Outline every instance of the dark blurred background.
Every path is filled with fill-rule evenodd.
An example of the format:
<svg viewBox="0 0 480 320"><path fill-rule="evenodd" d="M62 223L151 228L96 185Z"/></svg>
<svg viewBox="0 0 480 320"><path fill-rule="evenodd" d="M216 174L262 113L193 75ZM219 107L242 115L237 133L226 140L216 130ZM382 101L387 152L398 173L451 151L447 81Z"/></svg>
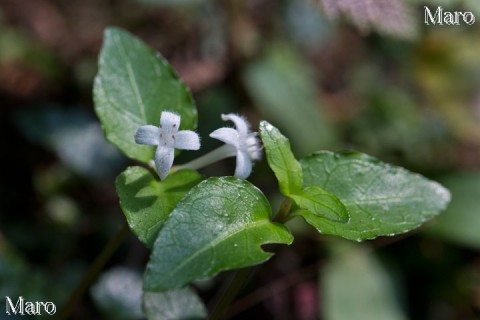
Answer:
<svg viewBox="0 0 480 320"><path fill-rule="evenodd" d="M131 163L106 141L93 109L92 88L104 27L115 25L134 33L167 58L194 93L199 113L200 132L205 152L214 147L207 133L223 125L219 115L226 112L245 113L255 128L262 118L279 127L290 140L298 158L319 149L356 149L442 182L452 192L453 200L447 211L424 227L404 235L355 244L319 235L301 221L292 221L290 226L297 236L293 246L275 248L277 256L259 268L228 314L237 319L255 316L274 319L480 319L480 23L458 26L425 26L424 7L469 11L480 17L480 2L473 0L442 0L434 1L404 0L249 0L109 0L0 0L0 296L23 297L30 301L53 301L60 309L104 245L124 221L113 186L115 176ZM140 300L141 274L149 254L133 235L128 235L74 311L73 319L141 319ZM275 206L281 201L274 178L264 161L257 164L250 179L263 190ZM228 272L212 280L194 284L209 308ZM208 175L230 175L233 163L227 161L202 171ZM187 153L178 158L179 163L190 159ZM0 318L6 317L1 304Z"/></svg>

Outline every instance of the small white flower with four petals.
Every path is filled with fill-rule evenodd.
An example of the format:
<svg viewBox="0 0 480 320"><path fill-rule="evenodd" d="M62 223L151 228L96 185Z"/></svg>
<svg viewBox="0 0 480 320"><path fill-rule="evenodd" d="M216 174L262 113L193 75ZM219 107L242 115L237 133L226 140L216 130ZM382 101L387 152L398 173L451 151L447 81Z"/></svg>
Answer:
<svg viewBox="0 0 480 320"><path fill-rule="evenodd" d="M200 147L200 140L198 134L193 131L187 130L179 131L181 117L177 114L167 111L161 112L160 127L149 125L140 126L135 135L135 140L137 144L154 145L158 146L156 150L154 163L158 174L162 180L166 178L172 166L174 158L174 149L193 150L198 150Z"/></svg>

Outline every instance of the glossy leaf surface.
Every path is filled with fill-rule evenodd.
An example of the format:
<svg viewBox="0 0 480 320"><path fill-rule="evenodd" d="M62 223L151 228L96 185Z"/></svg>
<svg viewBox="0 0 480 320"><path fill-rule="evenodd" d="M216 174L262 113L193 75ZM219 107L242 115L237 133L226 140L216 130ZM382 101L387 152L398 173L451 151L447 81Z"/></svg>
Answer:
<svg viewBox="0 0 480 320"><path fill-rule="evenodd" d="M129 157L136 160L147 162L153 159L154 147L136 144L134 140L135 133L140 126L148 124L158 126L161 112L167 110L180 114L182 118L180 126L181 129L192 129L196 126L197 112L193 99L188 89L178 77L175 72L162 56L133 35L119 28L108 28L105 32L103 45L99 59L99 71L95 79L94 92L95 109L105 131L107 139L118 147Z"/></svg>
<svg viewBox="0 0 480 320"><path fill-rule="evenodd" d="M148 170L142 167L129 167L116 178L116 187L117 193L120 199L120 204L128 222L130 228L139 238L144 243L151 248L161 226L180 200L188 191L202 180L202 176L198 172L191 170L180 170L169 175L166 179L161 181L153 174Z"/></svg>
<svg viewBox="0 0 480 320"><path fill-rule="evenodd" d="M271 208L264 195L248 181L230 177L208 178L192 189L178 204L161 229L155 243L147 267L144 278L144 288L149 291L163 291L181 287L193 280L210 277L221 271L249 266L261 263L270 258L273 254L262 250L261 245L271 243L280 243L289 244L293 241L292 236L284 226L270 222L271 214Z"/></svg>
<svg viewBox="0 0 480 320"><path fill-rule="evenodd" d="M418 174L410 172L402 168L383 163L373 157L357 152L350 152L336 153L324 151L316 153L302 160L305 186L318 186L335 195L340 199L348 210L350 217L349 223L340 223L333 221L323 221L319 225L308 211L298 212L321 233L340 236L349 239L359 241L385 235L393 235L411 230L437 215L445 209L450 200L450 193L441 185Z"/></svg>

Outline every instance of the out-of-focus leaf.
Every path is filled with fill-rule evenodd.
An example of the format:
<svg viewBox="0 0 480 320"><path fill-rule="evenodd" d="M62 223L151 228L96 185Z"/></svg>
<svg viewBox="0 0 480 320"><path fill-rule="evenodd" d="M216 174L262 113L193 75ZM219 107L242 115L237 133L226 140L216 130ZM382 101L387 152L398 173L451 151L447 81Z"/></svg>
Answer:
<svg viewBox="0 0 480 320"><path fill-rule="evenodd" d="M478 57L480 53L480 43L477 42L475 33L459 33L457 28L447 28L441 32L428 33L422 42L419 52L416 56L418 68L414 68L415 80L429 103L442 117L444 122L448 124L451 134L458 139L471 144L480 145L480 114L478 110L478 102L474 100L478 95L480 84L480 61ZM454 83L450 79L455 79Z"/></svg>
<svg viewBox="0 0 480 320"><path fill-rule="evenodd" d="M142 280L140 274L124 267L116 267L100 275L98 280L92 288L91 293L95 303L103 313L113 319L139 319L142 315L141 303L142 293Z"/></svg>
<svg viewBox="0 0 480 320"><path fill-rule="evenodd" d="M336 153L324 151L316 153L300 161L304 171L304 186L318 186L335 195L339 198L348 210L350 217L349 223L340 223L325 219L321 224L317 224L311 213L302 211L297 213L303 217L311 224L315 226L319 232L331 235L337 235L352 240L362 241L380 236L393 235L411 230L437 215L445 209L450 200L450 193L438 183L429 180L418 174L412 173L402 168L383 163L374 158L358 152L350 152Z"/></svg>
<svg viewBox="0 0 480 320"><path fill-rule="evenodd" d="M52 52L47 51L44 47L39 46L35 44L35 40L29 38L27 34L22 32L19 28L13 28L7 25L4 25L0 20L0 64L5 65L14 63L22 65L37 71L42 75L49 78L55 77L59 71L59 64Z"/></svg>
<svg viewBox="0 0 480 320"><path fill-rule="evenodd" d="M269 259L273 254L262 250L261 245L272 243L290 244L294 240L292 236L284 226L270 222L271 214L271 208L266 198L257 188L247 181L231 177L216 177L205 180L191 190L178 204L162 227L156 240L146 270L144 278L144 288L148 291L164 291L181 287L193 280L208 278L222 271L250 266L261 263Z"/></svg>
<svg viewBox="0 0 480 320"><path fill-rule="evenodd" d="M0 304L2 308L0 311L4 311L5 303L4 296L9 296L13 298L27 294L32 297L41 297L42 293L41 287L45 285L45 279L29 269L25 262L9 244L0 231L0 297L2 297ZM28 274L28 281L24 280Z"/></svg>
<svg viewBox="0 0 480 320"><path fill-rule="evenodd" d="M293 40L311 50L317 50L323 47L332 38L333 28L325 16L321 14L319 7L315 4L309 1L301 0L296 0L287 2L286 17L287 30L293 39Z"/></svg>
<svg viewBox="0 0 480 320"><path fill-rule="evenodd" d="M49 107L19 111L15 115L15 119L20 129L27 138L33 142L39 144L56 153L64 165L79 173L91 178L106 177L111 176L124 165L125 161L120 152L106 141L103 135L100 125L87 113L83 109L77 108L69 108Z"/></svg>
<svg viewBox="0 0 480 320"><path fill-rule="evenodd" d="M79 220L81 215L80 210L77 203L70 198L64 195L57 195L48 199L46 206L46 210L50 218L56 223L65 227L72 227L77 224Z"/></svg>
<svg viewBox="0 0 480 320"><path fill-rule="evenodd" d="M367 88L363 89L362 95L370 95L368 102L369 107L350 121L352 142L356 149L384 157L399 156L404 156L408 162L423 165L429 161L437 161L433 158L433 149L445 140L446 132L445 125L438 118L426 113L414 100L408 92L380 84L381 78L376 76L370 77L361 71L356 79L359 86L363 82Z"/></svg>
<svg viewBox="0 0 480 320"><path fill-rule="evenodd" d="M444 214L437 218L430 228L425 231L454 242L474 248L480 249L480 172L467 172L453 174L439 180L452 192L452 201Z"/></svg>
<svg viewBox="0 0 480 320"><path fill-rule="evenodd" d="M301 155L304 155L318 149L323 149L334 144L334 132L324 112L319 98L316 93L314 77L310 66L305 63L297 53L285 45L278 45L272 46L265 57L249 65L243 75L245 85L261 112L292 139L292 148Z"/></svg>
<svg viewBox="0 0 480 320"><path fill-rule="evenodd" d="M52 301L58 307L64 304L67 297L69 296L64 294L73 287L79 281L79 277L84 270L80 270L72 265L64 265L68 272L52 275L40 270L32 265L27 264L27 262L15 248L11 246L3 236L0 230L0 319L17 319L14 315L7 316L5 312L5 297L10 297L13 303L16 303L18 298L22 296L28 301ZM18 319L29 318L27 316L20 316Z"/></svg>
<svg viewBox="0 0 480 320"><path fill-rule="evenodd" d="M130 228L148 248L152 247L159 230L162 225L177 204L188 191L203 179L199 173L193 170L180 170L169 175L165 180L161 181L148 170L141 167L130 167L117 177L115 185L122 209L127 219Z"/></svg>
<svg viewBox="0 0 480 320"><path fill-rule="evenodd" d="M349 245L344 251L335 255L328 262L321 274L322 310L321 318L332 320L407 320L406 315L400 306L394 284L388 271L373 255L361 247L354 249Z"/></svg>
<svg viewBox="0 0 480 320"><path fill-rule="evenodd" d="M207 319L207 311L201 300L192 289L188 288L175 289L164 292L144 292L143 303L146 316L150 320L158 320L173 319L184 320Z"/></svg>
<svg viewBox="0 0 480 320"><path fill-rule="evenodd" d="M179 78L173 69L162 56L149 47L139 39L124 30L116 28L108 28L105 32L103 45L99 59L99 71L95 80L94 91L95 110L102 123L107 139L118 147L129 157L136 160L147 162L153 159L154 147L136 144L134 138L136 131L140 126L148 124L158 126L161 112L166 110L178 113L181 117L180 129L192 129L196 126L197 114L194 102L189 90Z"/></svg>

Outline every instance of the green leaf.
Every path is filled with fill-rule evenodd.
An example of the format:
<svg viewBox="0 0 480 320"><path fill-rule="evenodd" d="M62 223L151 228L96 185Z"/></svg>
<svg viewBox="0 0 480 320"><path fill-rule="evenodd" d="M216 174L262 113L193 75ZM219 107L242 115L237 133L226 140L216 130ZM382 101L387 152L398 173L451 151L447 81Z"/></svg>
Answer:
<svg viewBox="0 0 480 320"><path fill-rule="evenodd" d="M348 320L352 319L361 320L403 320L407 318L400 306L392 277L388 271L367 248L360 247L355 249L348 245L346 252L338 253L331 258L323 270L321 276L322 281L320 290L323 294L321 318L332 320Z"/></svg>
<svg viewBox="0 0 480 320"><path fill-rule="evenodd" d="M260 122L260 135L265 149L267 161L269 165L274 172L279 184L280 191L285 195L293 199L298 206L309 211L308 215L313 219L316 217L320 219L329 219L334 221L346 223L349 219L348 211L339 199L334 195L329 193L317 186L303 188L303 174L301 165L296 159L291 150L289 141L276 127L265 121Z"/></svg>
<svg viewBox="0 0 480 320"><path fill-rule="evenodd" d="M312 218L316 216L321 219L326 219L337 222L345 223L349 221L349 214L347 209L341 201L334 195L329 193L317 186L309 186L300 191L295 194L290 195L290 196L300 208L310 211L308 215Z"/></svg>
<svg viewBox="0 0 480 320"><path fill-rule="evenodd" d="M480 249L480 233L479 229L480 223L480 171L470 172L455 173L445 177L440 180L445 186L449 188L452 194L452 202L447 209L445 213L438 217L432 225L426 231L456 243L476 249Z"/></svg>
<svg viewBox="0 0 480 320"><path fill-rule="evenodd" d="M129 167L117 177L115 184L121 207L127 219L130 228L148 248L152 247L159 230L161 226L178 203L189 190L200 182L203 178L198 172L191 170L182 170L172 173L164 181L159 181L157 177L145 168L139 167Z"/></svg>
<svg viewBox="0 0 480 320"><path fill-rule="evenodd" d="M339 198L348 210L350 217L349 223L342 223L326 220L319 220L313 215L307 211L301 211L297 214L302 216L320 232L325 234L336 235L352 240L360 241L386 235L393 235L411 230L437 215L445 209L450 200L450 193L438 183L429 180L418 174L412 173L404 169L383 163L372 157L358 152L333 153L324 151L312 155L300 161L304 171L304 186L318 186L335 195Z"/></svg>
<svg viewBox="0 0 480 320"><path fill-rule="evenodd" d="M153 159L154 147L135 144L134 135L140 126L148 124L158 126L161 112L165 110L173 111L182 116L180 129L192 129L196 127L197 113L193 99L188 89L178 77L166 60L140 40L129 33L118 28L108 28L105 32L103 45L99 59L99 71L96 77L94 87L94 98L96 112L101 121L108 140L119 148L130 158L144 162L148 162Z"/></svg>
<svg viewBox="0 0 480 320"><path fill-rule="evenodd" d="M303 175L301 166L292 153L289 140L281 134L279 130L266 121L262 121L260 124L260 135L265 149L267 161L273 171L279 182L280 191L287 196L298 191L302 190L303 185L302 176Z"/></svg>
<svg viewBox="0 0 480 320"><path fill-rule="evenodd" d="M144 278L144 288L149 291L163 291L183 286L193 280L210 277L221 271L249 266L261 263L270 258L274 254L261 250L261 245L271 243L280 243L289 244L294 240L292 236L284 226L270 222L271 214L271 208L266 198L257 188L247 181L231 177L214 177L204 181L192 189L179 203L162 227L156 240L146 270Z"/></svg>
<svg viewBox="0 0 480 320"><path fill-rule="evenodd" d="M182 320L207 319L207 311L201 300L193 290L187 287L180 289L175 289L164 292L153 292L145 291L143 301L146 318L152 320L157 320L174 319Z"/></svg>

